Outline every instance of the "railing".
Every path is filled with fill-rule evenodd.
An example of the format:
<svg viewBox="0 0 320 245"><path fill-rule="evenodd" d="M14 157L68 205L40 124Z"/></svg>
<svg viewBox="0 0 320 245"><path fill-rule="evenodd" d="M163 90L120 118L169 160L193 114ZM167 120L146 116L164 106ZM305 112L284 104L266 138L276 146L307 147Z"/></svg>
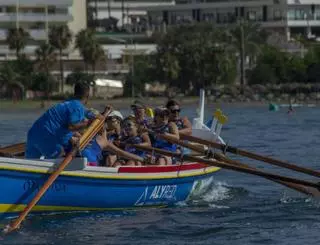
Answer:
<svg viewBox="0 0 320 245"><path fill-rule="evenodd" d="M46 15L43 13L23 13L15 14L9 13L7 14L1 14L0 17L0 22L14 22L18 20L18 21L23 22L46 22L44 21L53 22L63 22L72 21L73 19L72 15L70 14L50 14Z"/></svg>
<svg viewBox="0 0 320 245"><path fill-rule="evenodd" d="M128 73L130 69L129 65L127 64L107 64L106 67L108 72L111 73ZM110 72L111 71L113 72Z"/></svg>
<svg viewBox="0 0 320 245"><path fill-rule="evenodd" d="M19 6L26 6L45 5L64 6L71 6L75 0L26 0L28 1L20 0L21 1L13 0L1 0L0 2L0 6L16 6L16 4L19 4Z"/></svg>
<svg viewBox="0 0 320 245"><path fill-rule="evenodd" d="M45 30L26 30L30 35L30 37L36 40L45 40L47 36L47 34ZM7 30L1 29L0 30L0 40L6 40L7 36Z"/></svg>

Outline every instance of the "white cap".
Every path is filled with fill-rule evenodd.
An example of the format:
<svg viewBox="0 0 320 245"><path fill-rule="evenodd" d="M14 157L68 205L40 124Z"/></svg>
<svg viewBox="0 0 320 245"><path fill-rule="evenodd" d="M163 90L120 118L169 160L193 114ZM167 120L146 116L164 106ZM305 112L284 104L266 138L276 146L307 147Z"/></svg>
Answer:
<svg viewBox="0 0 320 245"><path fill-rule="evenodd" d="M122 120L123 120L123 118L122 114L118 111L115 110L111 112L108 116L109 117L117 117Z"/></svg>

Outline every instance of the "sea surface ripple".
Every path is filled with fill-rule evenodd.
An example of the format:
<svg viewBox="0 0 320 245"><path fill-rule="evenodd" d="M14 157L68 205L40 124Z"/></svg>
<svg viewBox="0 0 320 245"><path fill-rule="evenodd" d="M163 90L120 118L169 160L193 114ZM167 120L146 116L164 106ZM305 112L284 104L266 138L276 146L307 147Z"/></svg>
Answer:
<svg viewBox="0 0 320 245"><path fill-rule="evenodd" d="M320 201L303 195L262 178L234 172L221 170L213 180L206 183L205 188L193 195L190 199L171 208L161 209L151 209L125 212L101 213L56 214L50 215L29 217L23 224L22 229L0 241L0 245L65 245L73 244L82 245L141 244L164 245L197 244L201 245L264 244L288 244L292 245L311 244L320 244ZM320 169L320 107L307 107L295 108L295 113L287 114L284 108L277 112L269 112L267 106L222 106L223 111L228 115L229 119L222 132L222 136L228 144L296 163L315 169ZM25 139L27 130L35 119L42 112L34 110L20 111L0 111L0 145L15 143ZM235 158L251 164L263 170L314 180L315 178L305 176L262 163L258 163L242 158ZM183 108L182 113L192 118L196 116L196 107ZM211 115L215 108L209 105L206 112L207 118ZM10 220L0 220L1 229Z"/></svg>

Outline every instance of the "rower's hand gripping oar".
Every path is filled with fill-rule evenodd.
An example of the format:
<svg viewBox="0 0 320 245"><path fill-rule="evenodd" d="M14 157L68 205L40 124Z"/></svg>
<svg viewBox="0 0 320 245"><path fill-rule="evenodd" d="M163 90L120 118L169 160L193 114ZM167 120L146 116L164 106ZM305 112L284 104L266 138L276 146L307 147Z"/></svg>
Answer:
<svg viewBox="0 0 320 245"><path fill-rule="evenodd" d="M87 130L85 132L80 139L79 145L73 148L72 150L64 159L59 165L57 169L53 172L41 188L36 195L27 206L20 214L18 218L11 223L3 230L3 234L7 234L19 228L19 227L22 222L32 209L46 192L50 187L54 181L58 178L59 174L65 169L72 160L76 154L78 150L83 150L86 146L93 138L104 126L104 119L109 115L111 111L111 107L107 106L102 114L103 116L102 118L100 117L94 120Z"/></svg>
<svg viewBox="0 0 320 245"><path fill-rule="evenodd" d="M229 152L238 155L261 161L274 165L292 170L298 172L299 172L313 176L320 177L320 172L318 171L296 165L280 160L274 159L270 157L264 156L251 152L234 147L202 139L199 138L194 136L182 134L180 134L180 135L182 139L197 143L218 149L219 149L224 152Z"/></svg>

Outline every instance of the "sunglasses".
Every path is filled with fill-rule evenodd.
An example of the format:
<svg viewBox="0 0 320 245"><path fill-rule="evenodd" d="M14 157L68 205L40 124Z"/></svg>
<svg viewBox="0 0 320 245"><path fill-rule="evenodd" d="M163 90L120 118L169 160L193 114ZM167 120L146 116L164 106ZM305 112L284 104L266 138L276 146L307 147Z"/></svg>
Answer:
<svg viewBox="0 0 320 245"><path fill-rule="evenodd" d="M158 117L163 118L168 117L168 113L161 113L159 114L155 114L155 117Z"/></svg>
<svg viewBox="0 0 320 245"><path fill-rule="evenodd" d="M111 117L107 118L107 121L111 122L115 122L119 121L119 119L115 117Z"/></svg>
<svg viewBox="0 0 320 245"><path fill-rule="evenodd" d="M126 124L122 126L125 128L132 128L136 125L133 123L126 123Z"/></svg>
<svg viewBox="0 0 320 245"><path fill-rule="evenodd" d="M181 111L181 109L171 109L170 112L173 113L180 113Z"/></svg>

